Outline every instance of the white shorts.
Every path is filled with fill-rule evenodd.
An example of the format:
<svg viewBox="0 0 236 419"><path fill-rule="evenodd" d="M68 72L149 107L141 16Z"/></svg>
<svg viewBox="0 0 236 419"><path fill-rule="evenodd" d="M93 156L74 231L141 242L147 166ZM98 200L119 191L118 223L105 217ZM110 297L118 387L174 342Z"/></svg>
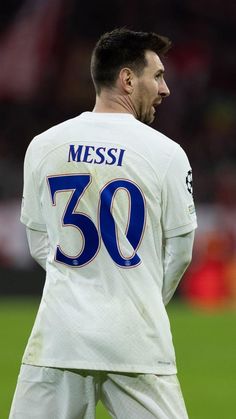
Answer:
<svg viewBox="0 0 236 419"><path fill-rule="evenodd" d="M70 370L22 365L19 376L9 418L10 419L95 419L96 404L100 399L113 419L184 419L188 418L179 383L176 375L164 376L157 376L153 374L140 374L105 372L100 371Z"/></svg>

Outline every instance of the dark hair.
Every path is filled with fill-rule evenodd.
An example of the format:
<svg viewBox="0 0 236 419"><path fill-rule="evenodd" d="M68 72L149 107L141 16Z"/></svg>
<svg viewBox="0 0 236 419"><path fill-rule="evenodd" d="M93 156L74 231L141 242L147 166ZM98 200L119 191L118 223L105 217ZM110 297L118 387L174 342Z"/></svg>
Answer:
<svg viewBox="0 0 236 419"><path fill-rule="evenodd" d="M145 51L150 50L162 57L170 49L171 41L166 37L150 32L137 32L123 28L119 28L103 34L97 43L92 53L91 66L91 74L97 93L100 93L102 87L112 87L114 84L122 67L127 66L138 75L142 72L147 63L145 57Z"/></svg>

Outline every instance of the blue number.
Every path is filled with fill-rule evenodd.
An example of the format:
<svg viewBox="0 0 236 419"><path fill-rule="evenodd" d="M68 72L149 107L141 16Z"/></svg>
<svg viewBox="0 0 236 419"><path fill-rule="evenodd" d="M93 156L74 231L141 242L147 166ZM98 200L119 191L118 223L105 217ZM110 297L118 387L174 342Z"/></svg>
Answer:
<svg viewBox="0 0 236 419"><path fill-rule="evenodd" d="M108 252L115 263L122 267L132 267L136 266L140 263L140 259L136 252L141 240L143 233L145 218L145 208L144 199L140 190L135 184L127 180L115 180L108 184L102 192L101 194L100 217L100 225L101 235ZM116 225L111 211L112 203L114 195L118 189L125 189L129 195L130 203L130 212L129 223L126 237L133 249L133 254L129 257L123 257L118 246L118 242L116 232Z"/></svg>
<svg viewBox="0 0 236 419"><path fill-rule="evenodd" d="M100 199L99 214L100 229L101 237L108 252L114 262L119 266L123 268L130 267L135 267L142 261L136 252L141 242L143 236L145 221L145 203L143 195L139 187L131 181L123 179L112 180L102 191ZM91 176L87 174L70 175L52 176L48 177L49 188L53 205L56 205L56 193L71 190L72 194L69 200L63 219L63 226L72 226L79 229L83 237L84 245L78 255L74 256L69 256L63 251L59 245L57 246L55 259L60 262L70 266L80 267L90 262L98 253L100 241L98 230L89 216L75 211L83 194L89 186L91 180ZM127 192L130 203L130 210L128 226L127 227L126 238L132 247L132 254L128 257L124 257L119 246L118 237L116 233L116 223L112 213L112 204L115 194L120 188Z"/></svg>
<svg viewBox="0 0 236 419"><path fill-rule="evenodd" d="M78 213L74 213L74 210L82 194L86 189L90 182L90 175L85 175L82 174L78 175L68 175L48 178L52 201L55 206L55 193L61 191L73 190L74 191L70 199L62 221L64 226L73 226L79 228L83 236L84 242L84 246L81 252L78 256L69 256L65 254L59 246L57 246L56 255L56 261L72 266L82 266L90 261L95 257L99 247L99 238L97 230L92 220L86 215Z"/></svg>

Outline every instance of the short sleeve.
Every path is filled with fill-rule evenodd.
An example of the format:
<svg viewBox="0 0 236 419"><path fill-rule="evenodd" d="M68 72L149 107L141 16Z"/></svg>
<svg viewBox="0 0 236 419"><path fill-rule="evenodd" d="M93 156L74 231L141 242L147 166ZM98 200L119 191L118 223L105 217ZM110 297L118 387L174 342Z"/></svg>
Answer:
<svg viewBox="0 0 236 419"><path fill-rule="evenodd" d="M194 203L193 198L193 188L192 171L187 156L181 147L178 145L176 151L172 159L164 179L162 189L162 225L164 237L169 238L189 233L197 227L197 223Z"/></svg>
<svg viewBox="0 0 236 419"><path fill-rule="evenodd" d="M33 168L34 163L32 149L31 144L27 150L25 157L24 164L24 182L22 203L21 212L21 216L20 221L28 227L40 231L46 231L46 227L45 222L43 218L41 207L39 194L37 185L35 181L35 174Z"/></svg>

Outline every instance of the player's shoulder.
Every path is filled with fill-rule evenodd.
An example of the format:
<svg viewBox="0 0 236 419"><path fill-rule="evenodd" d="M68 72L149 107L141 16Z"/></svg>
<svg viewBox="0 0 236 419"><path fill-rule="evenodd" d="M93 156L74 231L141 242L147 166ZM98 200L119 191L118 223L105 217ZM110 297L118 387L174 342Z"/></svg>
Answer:
<svg viewBox="0 0 236 419"><path fill-rule="evenodd" d="M40 146L41 142L53 141L54 139L58 139L58 136L64 135L64 132L71 126L72 126L76 119L77 118L73 118L66 120L57 124L52 126L46 130L36 135L32 140L30 144L31 146L36 147Z"/></svg>
<svg viewBox="0 0 236 419"><path fill-rule="evenodd" d="M179 143L178 143L159 131L149 126L137 121L136 126L138 133L139 139L138 144L136 148L149 163L157 175L161 184L164 179L171 165L173 165L180 169L188 164L188 159L185 152Z"/></svg>
<svg viewBox="0 0 236 419"><path fill-rule="evenodd" d="M74 125L76 118L72 118L67 120L66 120L57 124L38 134L31 140L29 144L26 152L26 156L30 155L30 156L35 162L38 161L46 155L57 146L60 144L60 141L66 139L67 137L68 130L70 130L70 127Z"/></svg>
<svg viewBox="0 0 236 419"><path fill-rule="evenodd" d="M163 154L163 153L167 155L172 156L176 153L180 153L184 152L182 148L179 144L179 143L169 137L156 129L143 123L139 121L137 121L137 128L140 136L145 139L145 146L149 146L152 149Z"/></svg>

